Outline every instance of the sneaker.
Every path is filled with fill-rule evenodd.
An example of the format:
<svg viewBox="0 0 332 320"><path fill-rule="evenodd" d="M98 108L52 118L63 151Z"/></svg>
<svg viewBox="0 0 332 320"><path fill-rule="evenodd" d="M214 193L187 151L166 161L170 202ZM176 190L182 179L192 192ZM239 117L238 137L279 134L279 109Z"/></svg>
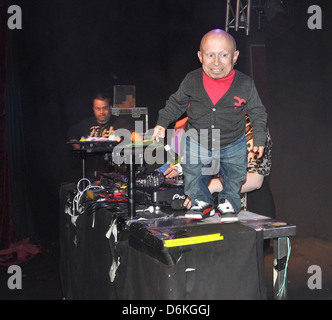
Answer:
<svg viewBox="0 0 332 320"><path fill-rule="evenodd" d="M215 211L214 206L208 203L203 201L195 200L196 205L195 205L185 214L185 218L192 219L204 219L210 217L212 217L215 213Z"/></svg>
<svg viewBox="0 0 332 320"><path fill-rule="evenodd" d="M237 214L234 209L230 202L226 199L221 199L220 203L217 207L218 214L221 216L221 221L222 223L226 223L237 222L238 220Z"/></svg>

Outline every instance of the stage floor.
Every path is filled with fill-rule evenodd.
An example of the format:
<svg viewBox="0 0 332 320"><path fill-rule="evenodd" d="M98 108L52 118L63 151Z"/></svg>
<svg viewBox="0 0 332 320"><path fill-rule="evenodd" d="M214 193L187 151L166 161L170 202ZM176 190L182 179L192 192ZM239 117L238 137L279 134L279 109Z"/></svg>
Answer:
<svg viewBox="0 0 332 320"><path fill-rule="evenodd" d="M287 289L288 300L332 300L332 242L316 238L295 237L291 237L291 254L288 269L288 291ZM59 244L57 240L47 240L44 245L48 252L43 253L38 255L31 260L21 265L23 277L21 290L9 290L7 286L9 275L6 267L0 267L0 300L62 300L61 288L59 270ZM272 267L273 258L272 247L266 250L264 259L266 283L268 292L268 299L273 299L272 282ZM307 284L309 277L313 275L307 272L310 265L319 265L322 271L322 289L310 290Z"/></svg>

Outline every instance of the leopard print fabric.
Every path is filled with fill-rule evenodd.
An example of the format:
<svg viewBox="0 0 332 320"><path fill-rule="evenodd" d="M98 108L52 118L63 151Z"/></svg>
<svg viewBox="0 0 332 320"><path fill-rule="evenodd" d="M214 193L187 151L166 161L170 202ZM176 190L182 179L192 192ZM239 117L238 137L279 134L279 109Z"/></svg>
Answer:
<svg viewBox="0 0 332 320"><path fill-rule="evenodd" d="M248 165L247 172L258 173L264 176L269 176L272 163L271 158L272 160L272 140L270 136L269 131L267 133L267 137L263 157L257 160L257 155L253 151L253 130L250 122L248 116L246 116L247 123L245 131L246 135L247 142L247 146L248 160L251 155L251 160L248 161Z"/></svg>
<svg viewBox="0 0 332 320"><path fill-rule="evenodd" d="M257 155L253 152L253 129L250 122L249 118L246 114L246 126L245 131L247 143L248 163L247 172L253 173L257 173L264 176L268 176L270 173L272 162L272 140L268 130L267 135L264 152L262 158L257 159ZM242 210L247 210L247 194L244 192L241 196L241 200ZM250 155L251 159L249 161Z"/></svg>

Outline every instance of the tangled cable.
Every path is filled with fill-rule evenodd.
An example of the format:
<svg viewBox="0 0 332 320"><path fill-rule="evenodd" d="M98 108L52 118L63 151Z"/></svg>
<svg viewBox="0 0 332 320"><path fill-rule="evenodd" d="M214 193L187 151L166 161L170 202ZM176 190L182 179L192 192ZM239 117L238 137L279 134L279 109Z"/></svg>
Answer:
<svg viewBox="0 0 332 320"><path fill-rule="evenodd" d="M103 186L91 184L90 180L86 178L83 178L78 181L77 186L77 192L72 201L71 209L67 206L66 213L72 216L76 216L84 213L88 215L95 212L97 208L98 209L102 208L106 208L119 213L126 212L128 205L128 201L127 197L117 193L111 192L113 191L108 192ZM89 199L86 195L87 191L92 189L97 190L101 190L100 196L97 200L95 199ZM82 188L81 184L85 181L89 182L87 186Z"/></svg>

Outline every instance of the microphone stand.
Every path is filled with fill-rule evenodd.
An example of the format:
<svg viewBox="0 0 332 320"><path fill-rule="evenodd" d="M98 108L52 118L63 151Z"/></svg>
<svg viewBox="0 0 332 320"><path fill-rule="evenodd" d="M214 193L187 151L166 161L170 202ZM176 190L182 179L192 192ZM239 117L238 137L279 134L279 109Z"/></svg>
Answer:
<svg viewBox="0 0 332 320"><path fill-rule="evenodd" d="M129 170L128 190L129 208L129 216L132 220L136 215L136 208L135 193L136 189L135 184L135 163L134 165L135 156L134 152L131 152L129 162L129 166L128 164Z"/></svg>

